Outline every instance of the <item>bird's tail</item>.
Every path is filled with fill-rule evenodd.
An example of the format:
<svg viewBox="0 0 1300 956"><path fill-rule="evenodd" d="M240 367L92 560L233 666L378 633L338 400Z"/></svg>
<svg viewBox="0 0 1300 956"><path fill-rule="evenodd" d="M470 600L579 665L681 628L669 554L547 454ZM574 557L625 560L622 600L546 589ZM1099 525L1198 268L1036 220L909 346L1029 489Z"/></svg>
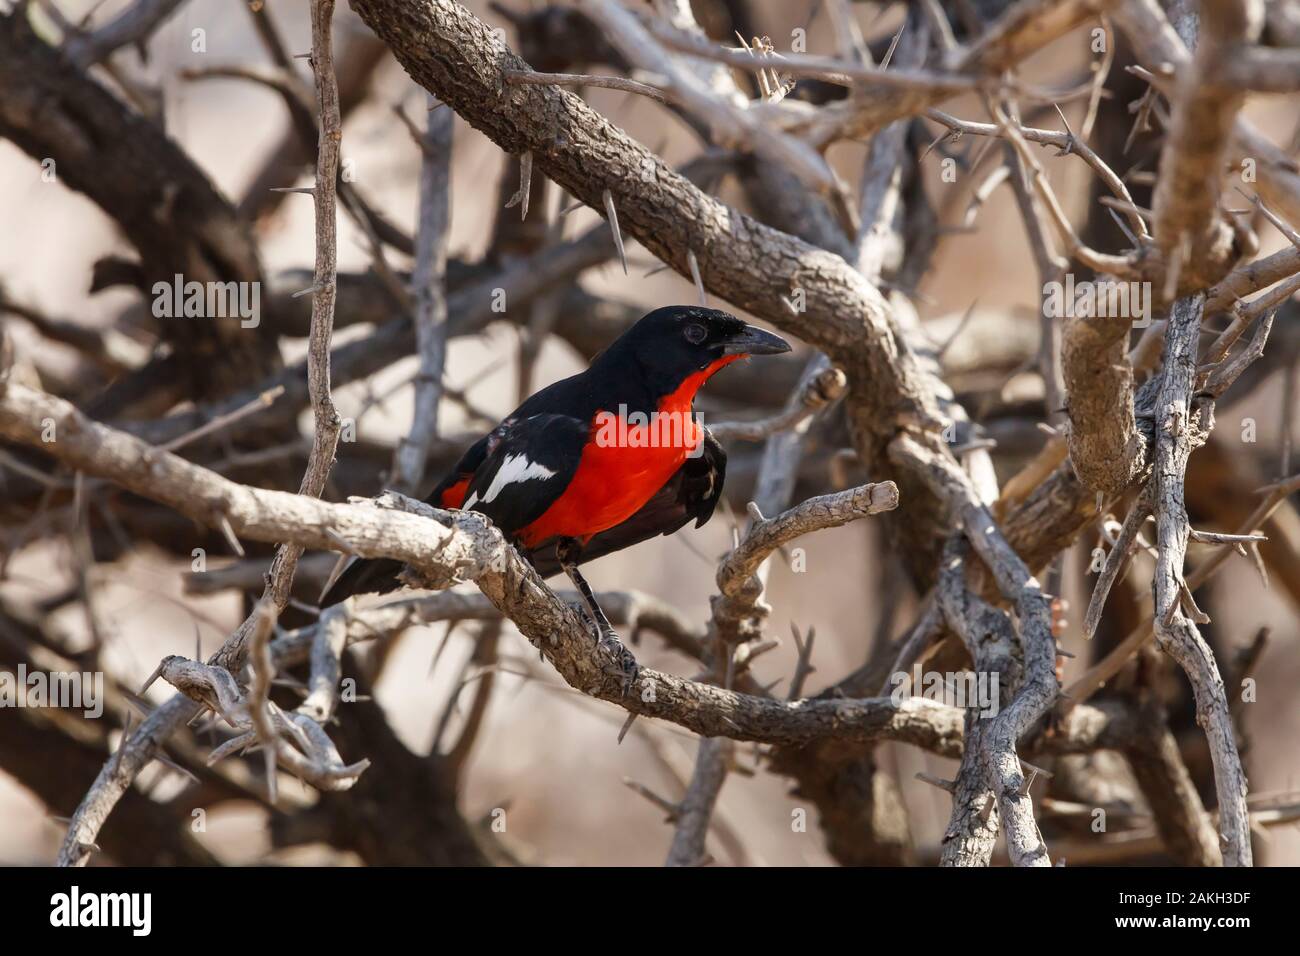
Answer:
<svg viewBox="0 0 1300 956"><path fill-rule="evenodd" d="M399 575L405 566L403 561L387 558L368 559L353 558L333 582L329 584L319 603L322 609L341 602L347 598L356 594L376 593L381 594L388 593L400 587Z"/></svg>

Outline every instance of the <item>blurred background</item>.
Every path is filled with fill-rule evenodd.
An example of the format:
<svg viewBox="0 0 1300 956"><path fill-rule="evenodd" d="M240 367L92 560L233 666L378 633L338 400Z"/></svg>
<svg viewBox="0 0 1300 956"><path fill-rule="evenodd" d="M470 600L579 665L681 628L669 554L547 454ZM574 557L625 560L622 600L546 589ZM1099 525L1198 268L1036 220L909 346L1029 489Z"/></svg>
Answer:
<svg viewBox="0 0 1300 956"><path fill-rule="evenodd" d="M481 624L417 626L365 653L379 703L397 739L417 756L458 739L485 673L494 681L453 800L470 828L516 861L552 865L658 865L672 836L662 810L628 788L628 779L673 800L691 771L697 740L674 726L643 720L617 745L622 711L567 689L509 624L501 630L494 663L484 663ZM239 622L260 581L209 593L190 576L190 545L206 540L212 569L241 564L223 544L179 523L165 534L132 534L129 549L95 542L90 555L53 520L41 534L23 535L23 509L13 502L3 519L5 557L0 597L74 661L91 650L125 688L138 688L165 654L211 653ZM269 69L272 62L241 2L188 0L151 37L145 59L131 49L116 54L106 86L134 89L172 138L254 225L266 275L276 293L306 287L314 245L309 197L265 190L310 183L310 164L298 156L296 178L268 181L269 157L294 151L283 97L255 81L185 75L228 64ZM945 355L946 376L973 417L1000 443L994 459L1004 480L1040 448L1044 389L1032 363L1038 340L1039 282L1018 209L1006 186L980 204L972 226L948 230L912 292L918 313L936 342L947 340L972 306L973 317ZM117 329L147 355L138 292L117 285L90 293L97 261L131 252L116 224L80 192L41 179L38 162L0 138L0 274L5 302L92 329ZM775 560L768 584L770 631L783 644L753 665L761 684L789 677L796 661L790 627L816 631L815 671L804 689L813 694L858 666L914 621L919 601L874 519L807 537L804 573ZM1300 786L1296 566L1274 571L1268 587L1248 560L1233 559L1197 597L1214 619L1206 630L1221 661L1239 661L1264 627L1270 632L1252 665L1259 695L1239 716L1252 794L1286 794ZM343 4L335 20L336 57L345 91L344 163L369 205L408 236L414 230L420 154L395 105L422 124L426 97ZM454 263L506 262L520 248L577 236L601 221L590 208L559 215L569 197L535 185L528 222L502 207L518 181L518 165L458 117L454 131L450 250ZM1277 323L1267 362L1220 405L1217 430L1190 467L1221 493L1251 503L1251 490L1281 476L1294 409L1295 318L1289 306ZM203 783L197 799L184 776L155 762L137 784L150 801L206 808L206 829L192 838L221 863L361 863L367 854L310 833L276 837L259 789L260 756L228 760L235 785ZM38 730L0 713L0 864L47 864L58 850L65 816L92 781L95 762L42 746ZM521 321L508 312L483 331L451 342L441 428L449 447L515 407L522 384L530 390L585 366L579 335L548 335L531 370L521 371ZM709 852L718 864L834 865L811 804L745 747L722 792ZM633 587L658 595L700 626L707 620L717 558L727 550L752 483L758 449L736 447L726 509L707 526L600 560L586 570L597 590ZM334 393L342 415L357 419L357 443L341 445L332 497L378 492L391 447L410 425L413 356ZM582 300L560 296L560 310L583 304L620 316L696 299L694 288L630 242L626 276L615 259L581 273ZM796 28L806 28L808 52L835 52L835 34L818 0L696 1L696 18L715 38L728 43L733 22L788 49ZM951 807L949 795L916 779L918 771L951 779L955 763L889 743L876 750L877 771L898 786L910 825L909 862L932 862ZM701 153L700 139L667 109L643 97L601 88L583 94L597 110L676 166ZM706 422L755 417L782 406L808 352L746 392L723 386L728 375L754 383L756 368L725 370L699 403ZM86 356L0 306L18 353L51 392L85 389ZM846 442L834 409L815 423L796 498L866 480L838 451ZM1064 558L1066 678L1081 672L1094 651L1081 639L1079 619L1091 589L1092 530ZM1075 159L1042 150L1041 158L1072 219L1115 248L1107 216L1096 222L1089 169ZM961 221L988 168L962 169L955 182L944 181L939 149L918 166L925 190L943 222ZM1214 799L1209 765L1181 678L1166 674L1163 692L1190 768L1207 801ZM1030 59L1024 78L1061 85L1089 74L1087 31L1076 31ZM1100 641L1113 640L1149 605L1151 561L1141 555L1114 597ZM1248 115L1280 148L1293 148L1300 103L1261 95L1248 103ZM1131 78L1115 68L1094 134L1093 147L1128 135ZM291 54L310 48L307 4L270 0L266 10ZM542 5L468 3L477 16L503 28L514 49L546 51L545 39L518 40L519 19ZM373 262L366 232L340 210L339 272L363 275ZM905 3L852 5L868 42L887 42L903 20ZM1260 863L1300 864L1300 838L1293 825L1272 827L1256 846ZM340 317L335 343L364 340L392 312L371 292L361 321ZM55 0L67 20L103 22L129 5L125 0ZM644 664L689 676L699 667L646 634L637 651ZM846 182L858 182L867 145L840 142L828 156ZM308 602L332 563L310 556L299 576ZM1300 549L1300 522L1288 504L1270 529ZM725 203L751 207L736 175L712 184ZM1193 527L1212 525L1214 491L1192 496ZM86 738L86 754L115 745L121 731L103 726ZM978 102L957 97L943 109L970 120L987 120ZM286 363L302 358L306 340L285 335L278 343ZM1062 818L1055 832L1086 846L1090 835ZM50 806L36 778L57 779L62 805ZM1125 777L1101 756L1075 770ZM285 799L309 806L309 788L285 781ZM1152 162L1141 140L1118 171ZM1286 238L1265 226L1262 253L1283 247ZM156 705L171 692L161 682L144 696ZM1025 122L1059 129L1051 110ZM289 457L285 487L295 485L299 458ZM567 311L559 322L581 327L587 316ZM107 828L146 825L125 813ZM494 834L490 823L503 808L507 832ZM1256 442L1242 441L1247 418L1256 421ZM394 269L407 270L410 259L389 250ZM194 51L194 30L204 30L205 52ZM791 824L801 808L810 816L805 830ZM1076 124L1085 103L1063 109Z"/></svg>

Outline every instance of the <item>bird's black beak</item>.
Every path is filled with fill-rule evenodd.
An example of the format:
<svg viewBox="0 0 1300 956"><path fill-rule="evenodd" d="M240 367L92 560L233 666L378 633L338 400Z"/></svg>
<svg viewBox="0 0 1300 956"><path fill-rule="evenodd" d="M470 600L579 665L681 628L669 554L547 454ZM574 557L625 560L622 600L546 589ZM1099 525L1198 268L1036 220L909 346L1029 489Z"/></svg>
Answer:
<svg viewBox="0 0 1300 956"><path fill-rule="evenodd" d="M791 352L791 345L779 336L759 328L747 325L739 332L728 339L723 348L723 355L761 355Z"/></svg>

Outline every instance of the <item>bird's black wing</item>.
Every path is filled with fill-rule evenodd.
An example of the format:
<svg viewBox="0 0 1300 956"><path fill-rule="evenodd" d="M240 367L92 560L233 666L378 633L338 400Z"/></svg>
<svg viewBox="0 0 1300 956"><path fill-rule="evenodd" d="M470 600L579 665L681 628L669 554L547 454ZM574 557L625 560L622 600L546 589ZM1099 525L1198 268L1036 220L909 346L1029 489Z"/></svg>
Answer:
<svg viewBox="0 0 1300 956"><path fill-rule="evenodd" d="M644 506L624 522L594 536L581 550L584 562L621 550L657 536L672 534L694 519L696 528L703 526L711 517L722 492L725 475L726 452L706 428L702 453L697 457L689 458ZM526 555L545 578L561 571L553 544L546 544Z"/></svg>
<svg viewBox="0 0 1300 956"><path fill-rule="evenodd" d="M567 487L577 469L590 427L575 417L556 414L537 414L525 417L512 416L474 445L433 493L428 503L443 508L442 493L465 477L470 478L461 508L484 513L509 537L542 515ZM322 597L319 605L326 608L354 594L389 592L399 587L404 563L394 559L352 559Z"/></svg>
<svg viewBox="0 0 1300 956"><path fill-rule="evenodd" d="M566 414L537 414L512 421L492 434L497 438L470 482L461 508L483 513L508 536L512 536L540 517L566 489L578 468L590 431L589 424Z"/></svg>
<svg viewBox="0 0 1300 956"><path fill-rule="evenodd" d="M454 467L446 474L425 501L434 507L440 508L453 506L443 500L444 494L463 481L472 480L472 476L482 464L488 455L492 442L500 426L494 431L483 436L468 449Z"/></svg>

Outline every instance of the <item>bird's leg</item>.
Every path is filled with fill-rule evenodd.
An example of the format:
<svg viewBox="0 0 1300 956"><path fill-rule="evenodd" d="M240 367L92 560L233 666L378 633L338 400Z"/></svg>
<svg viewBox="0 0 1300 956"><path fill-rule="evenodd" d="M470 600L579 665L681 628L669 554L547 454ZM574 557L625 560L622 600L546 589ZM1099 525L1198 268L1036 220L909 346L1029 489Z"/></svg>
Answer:
<svg viewBox="0 0 1300 956"><path fill-rule="evenodd" d="M624 696L634 684L639 670L636 659L619 640L613 627L596 601L592 589L578 569L582 545L573 538L564 538L557 543L556 552L560 565L582 597L590 618L596 627L598 652L607 659L602 665L602 670L619 679Z"/></svg>

